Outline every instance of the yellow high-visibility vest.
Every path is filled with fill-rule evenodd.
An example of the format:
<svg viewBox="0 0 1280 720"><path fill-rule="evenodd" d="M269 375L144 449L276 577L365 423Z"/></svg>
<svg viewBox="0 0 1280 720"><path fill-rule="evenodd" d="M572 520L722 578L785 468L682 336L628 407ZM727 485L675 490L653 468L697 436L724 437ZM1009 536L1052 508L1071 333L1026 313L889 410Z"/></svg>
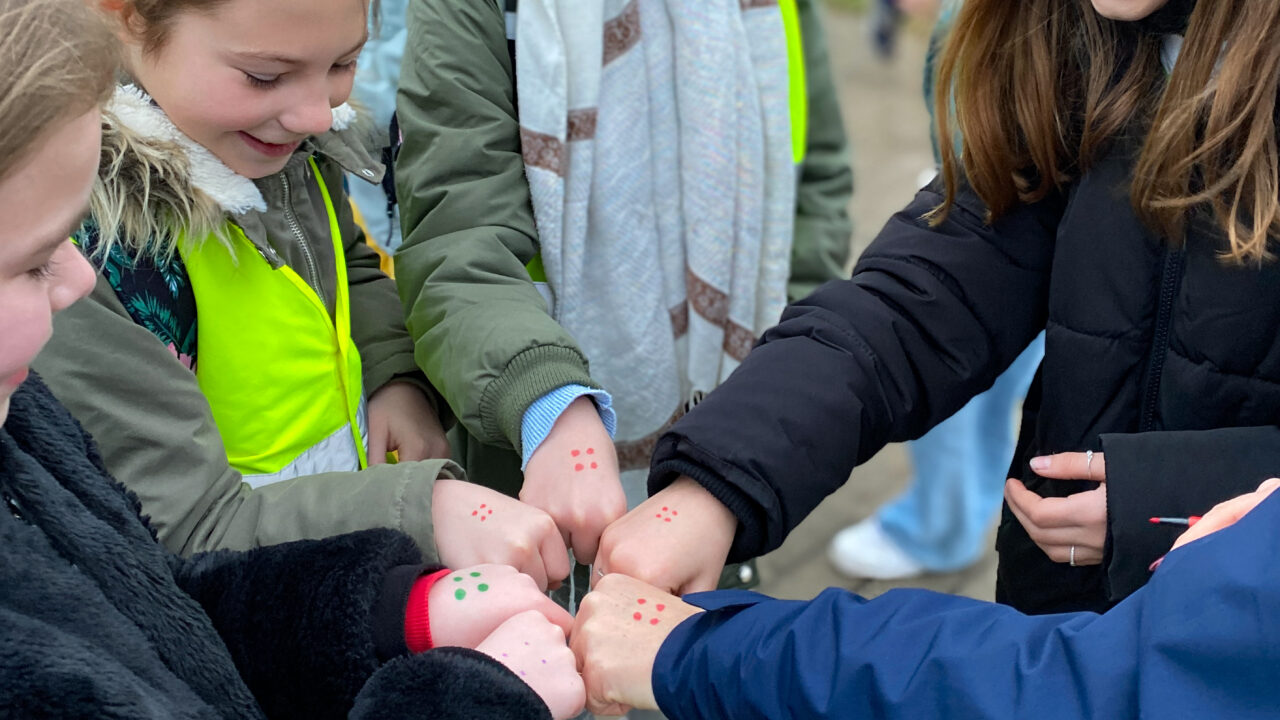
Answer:
<svg viewBox="0 0 1280 720"><path fill-rule="evenodd" d="M289 265L273 268L238 227L229 222L228 244L211 237L201 244L178 243L196 299L198 351L196 377L210 405L230 462L253 487L320 472L363 469L367 464L367 436L360 356L351 339L347 272L337 213L314 159L310 163L327 209L337 270L335 318L331 317L321 297Z"/></svg>

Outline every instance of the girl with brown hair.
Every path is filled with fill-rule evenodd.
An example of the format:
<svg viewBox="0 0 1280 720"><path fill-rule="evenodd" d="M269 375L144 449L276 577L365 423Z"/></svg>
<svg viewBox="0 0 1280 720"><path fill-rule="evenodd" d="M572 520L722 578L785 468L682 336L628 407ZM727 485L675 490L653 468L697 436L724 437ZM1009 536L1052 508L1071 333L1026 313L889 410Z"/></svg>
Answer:
<svg viewBox="0 0 1280 720"><path fill-rule="evenodd" d="M943 175L889 222L847 282L829 285L792 306L730 380L661 440L653 458L650 502L611 526L602 544L602 566L675 590L707 589L712 567L773 550L813 507L886 443L917 437L987 387L1039 331L1046 331L1046 355L1026 400L998 541L997 599L1029 613L1108 609L1146 582L1150 564L1170 546L1176 529L1149 523L1151 516L1194 516L1280 472L1280 267L1273 260L1280 223L1280 157L1277 152L1277 94L1280 84L1280 3L1251 0L983 0L965 4L945 51L936 94L944 150L960 132L960 155L946 154ZM664 505L703 521L658 528L649 522Z"/></svg>

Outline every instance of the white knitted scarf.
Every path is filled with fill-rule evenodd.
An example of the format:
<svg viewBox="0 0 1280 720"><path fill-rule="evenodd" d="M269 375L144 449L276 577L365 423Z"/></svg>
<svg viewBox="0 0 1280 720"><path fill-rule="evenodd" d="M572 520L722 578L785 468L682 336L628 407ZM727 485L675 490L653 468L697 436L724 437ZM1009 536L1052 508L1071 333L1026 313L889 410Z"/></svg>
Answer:
<svg viewBox="0 0 1280 720"><path fill-rule="evenodd" d="M644 472L657 435L692 401L719 385L742 360L762 331L776 322L785 303L795 201L795 171L791 156L786 43L781 16L775 0L521 0L516 24L517 78L523 151L555 319L573 334L589 358L593 376L612 394L618 414L617 445L629 499L644 497Z"/></svg>

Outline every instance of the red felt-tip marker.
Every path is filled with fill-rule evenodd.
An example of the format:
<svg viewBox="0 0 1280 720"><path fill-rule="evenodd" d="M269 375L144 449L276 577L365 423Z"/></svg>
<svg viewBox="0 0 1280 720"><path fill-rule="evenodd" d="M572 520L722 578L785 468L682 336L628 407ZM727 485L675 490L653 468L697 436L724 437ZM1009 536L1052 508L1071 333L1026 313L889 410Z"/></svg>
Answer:
<svg viewBox="0 0 1280 720"><path fill-rule="evenodd" d="M1151 524L1165 524L1191 526L1195 525L1201 518L1201 516L1191 516L1186 518L1172 517L1152 517L1148 519Z"/></svg>

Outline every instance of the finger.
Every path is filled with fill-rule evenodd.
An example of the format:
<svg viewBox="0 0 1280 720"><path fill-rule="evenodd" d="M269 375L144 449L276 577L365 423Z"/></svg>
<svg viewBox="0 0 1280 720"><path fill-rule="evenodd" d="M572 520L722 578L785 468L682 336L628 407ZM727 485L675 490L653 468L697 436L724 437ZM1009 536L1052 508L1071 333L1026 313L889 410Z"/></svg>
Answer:
<svg viewBox="0 0 1280 720"><path fill-rule="evenodd" d="M1006 485L1006 499L1012 512L1034 542L1048 554L1048 546L1053 545L1068 546L1083 538L1076 535L1081 530L1075 527L1046 529L1037 524L1034 518L1034 514L1046 499L1026 489L1019 480L1010 478Z"/></svg>
<svg viewBox="0 0 1280 720"><path fill-rule="evenodd" d="M1076 566L1087 566L1101 564L1103 554L1101 550L1097 548L1076 544L1054 544L1050 545L1039 545L1046 555L1055 563L1068 564L1072 560L1071 548L1075 547L1074 561Z"/></svg>
<svg viewBox="0 0 1280 720"><path fill-rule="evenodd" d="M386 463L386 455L388 446L386 433L382 432L380 428L371 427L369 435L369 445L367 459L369 465L377 465Z"/></svg>
<svg viewBox="0 0 1280 720"><path fill-rule="evenodd" d="M552 623L559 627L563 632L565 638L569 637L573 629L575 619L567 611L545 595L541 595L541 599L534 609L541 613Z"/></svg>
<svg viewBox="0 0 1280 720"><path fill-rule="evenodd" d="M567 578L571 570L568 554L568 550L561 536L555 532L545 532L539 546L539 550L547 579L557 584Z"/></svg>
<svg viewBox="0 0 1280 720"><path fill-rule="evenodd" d="M1029 464L1032 470L1041 477L1063 480L1078 480L1106 482L1106 467L1104 453L1094 452L1090 463L1088 453L1070 452L1032 458Z"/></svg>
<svg viewBox="0 0 1280 720"><path fill-rule="evenodd" d="M1035 526L1042 529L1083 528L1100 520L1105 521L1105 492L1100 488L1063 497L1043 497L1027 489L1021 482L1011 478L1006 485L1006 498L1015 514L1025 527Z"/></svg>
<svg viewBox="0 0 1280 720"><path fill-rule="evenodd" d="M537 551L528 553L522 566L519 570L530 577L536 585L540 592L546 592L548 584L548 579L542 556Z"/></svg>
<svg viewBox="0 0 1280 720"><path fill-rule="evenodd" d="M1240 519L1275 489L1274 485L1267 489L1265 495L1258 492L1250 493L1219 503L1207 513L1194 525L1176 539L1172 547L1176 548L1230 526Z"/></svg>
<svg viewBox="0 0 1280 720"><path fill-rule="evenodd" d="M691 593L711 591L717 589L721 574L720 568L701 570L689 581L682 586L674 589L661 588L674 595L681 596Z"/></svg>
<svg viewBox="0 0 1280 720"><path fill-rule="evenodd" d="M584 528L571 533L571 543L573 548L575 560L583 564L589 565L593 563L599 547L601 533L603 528L596 527L592 528Z"/></svg>

